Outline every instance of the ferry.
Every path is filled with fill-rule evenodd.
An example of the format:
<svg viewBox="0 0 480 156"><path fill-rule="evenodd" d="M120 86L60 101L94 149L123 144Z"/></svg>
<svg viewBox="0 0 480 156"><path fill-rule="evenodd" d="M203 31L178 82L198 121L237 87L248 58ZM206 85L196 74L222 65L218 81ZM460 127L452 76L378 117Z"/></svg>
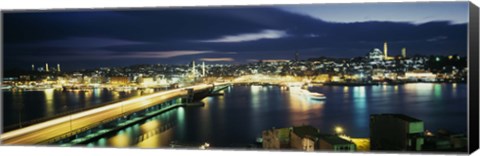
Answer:
<svg viewBox="0 0 480 156"><path fill-rule="evenodd" d="M311 92L306 89L302 89L301 92L303 95L310 99L315 100L325 100L326 98L327 97L323 94L315 92Z"/></svg>
<svg viewBox="0 0 480 156"><path fill-rule="evenodd" d="M296 83L297 84L292 84L288 85L288 90L293 94L297 94L302 95L309 99L314 100L325 100L326 98L327 97L323 94L315 92L312 92L305 88L304 88L302 84Z"/></svg>

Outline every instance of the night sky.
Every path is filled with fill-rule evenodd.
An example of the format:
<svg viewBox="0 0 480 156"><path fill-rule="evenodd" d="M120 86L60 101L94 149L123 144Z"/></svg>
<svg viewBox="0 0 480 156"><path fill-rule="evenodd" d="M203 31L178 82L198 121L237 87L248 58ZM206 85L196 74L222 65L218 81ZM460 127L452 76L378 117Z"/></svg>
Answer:
<svg viewBox="0 0 480 156"><path fill-rule="evenodd" d="M236 7L219 7L169 8L94 10L66 10L31 12L7 12L3 14L4 69L30 69L32 64L39 66L49 63L53 66L60 62L64 70L72 70L110 66L126 66L136 64L185 64L193 60L209 63L224 63L241 64L263 59L293 59L297 50L301 59L324 56L331 57L351 57L364 56L371 48L383 48L383 41L389 42L389 55L399 55L402 47L406 47L408 55L421 54L425 55L438 54L442 55L457 54L466 57L468 10L468 2L451 2L449 3L391 3L345 4L295 5Z"/></svg>

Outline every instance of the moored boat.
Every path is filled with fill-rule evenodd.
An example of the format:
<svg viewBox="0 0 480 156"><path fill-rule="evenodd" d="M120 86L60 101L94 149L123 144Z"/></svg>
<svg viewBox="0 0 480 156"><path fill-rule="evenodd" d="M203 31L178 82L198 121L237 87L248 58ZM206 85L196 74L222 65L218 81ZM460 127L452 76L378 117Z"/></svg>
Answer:
<svg viewBox="0 0 480 156"><path fill-rule="evenodd" d="M311 92L305 89L302 89L301 91L303 95L304 95L308 98L314 100L325 100L326 98L327 97L323 94L315 92Z"/></svg>

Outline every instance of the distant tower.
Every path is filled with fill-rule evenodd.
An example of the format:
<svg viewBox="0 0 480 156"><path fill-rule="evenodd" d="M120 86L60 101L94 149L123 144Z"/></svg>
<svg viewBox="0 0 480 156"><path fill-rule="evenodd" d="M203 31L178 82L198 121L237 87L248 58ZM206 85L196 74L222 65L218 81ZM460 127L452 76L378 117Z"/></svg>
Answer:
<svg viewBox="0 0 480 156"><path fill-rule="evenodd" d="M299 53L297 51L295 54L295 61L298 61L299 59Z"/></svg>
<svg viewBox="0 0 480 156"><path fill-rule="evenodd" d="M202 62L202 76L205 76L205 71L206 73L205 68L205 62Z"/></svg>
<svg viewBox="0 0 480 156"><path fill-rule="evenodd" d="M406 48L402 48L402 57L405 58L406 58L407 54L406 53Z"/></svg>
<svg viewBox="0 0 480 156"><path fill-rule="evenodd" d="M195 67L195 62L193 59L192 64L192 74L195 78L195 72L196 74L195 70L196 66Z"/></svg>
<svg viewBox="0 0 480 156"><path fill-rule="evenodd" d="M46 63L45 68L46 68L45 71L48 72L49 72L49 68L48 63Z"/></svg>
<svg viewBox="0 0 480 156"><path fill-rule="evenodd" d="M33 72L34 70L35 72L35 67L33 63L31 66Z"/></svg>
<svg viewBox="0 0 480 156"><path fill-rule="evenodd" d="M61 64L57 64L57 72L61 72L60 65Z"/></svg>
<svg viewBox="0 0 480 156"><path fill-rule="evenodd" d="M388 59L388 46L386 40L384 43L384 59Z"/></svg>

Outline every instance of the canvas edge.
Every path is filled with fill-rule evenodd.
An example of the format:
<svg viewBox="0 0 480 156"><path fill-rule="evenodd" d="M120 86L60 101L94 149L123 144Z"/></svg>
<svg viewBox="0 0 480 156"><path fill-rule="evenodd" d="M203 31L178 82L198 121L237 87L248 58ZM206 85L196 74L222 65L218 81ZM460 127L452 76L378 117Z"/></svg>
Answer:
<svg viewBox="0 0 480 156"><path fill-rule="evenodd" d="M467 81L469 85L468 94L469 99L468 112L468 146L468 150L470 154L477 150L479 147L479 85L479 9L474 3L470 2L469 7L468 37L468 61L469 75Z"/></svg>

